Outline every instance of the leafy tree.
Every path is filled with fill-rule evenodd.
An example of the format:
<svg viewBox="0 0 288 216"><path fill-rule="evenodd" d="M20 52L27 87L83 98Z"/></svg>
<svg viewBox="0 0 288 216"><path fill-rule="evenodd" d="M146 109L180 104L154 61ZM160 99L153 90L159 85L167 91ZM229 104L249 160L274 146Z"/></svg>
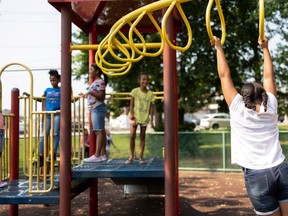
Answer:
<svg viewBox="0 0 288 216"><path fill-rule="evenodd" d="M281 114L285 113L287 116L288 112L288 90L287 86L288 82L288 62L287 58L288 52L288 30L287 26L288 16L288 2L284 0L270 0L264 4L268 5L265 13L268 13L269 15L267 19L271 24L267 26L272 31L278 34L279 40L280 41L277 45L277 49L276 53L273 53L275 71L277 86L283 90L277 94L279 95L278 101L278 113Z"/></svg>
<svg viewBox="0 0 288 216"><path fill-rule="evenodd" d="M83 50L79 51L74 51L72 58L73 66L73 75L76 80L78 80L85 76L87 77L86 82L88 82L88 78L89 64L88 66L89 52L87 51L81 51ZM78 45L85 44L89 44L89 40L87 35L85 32L81 31L80 31L72 34L73 40L73 44Z"/></svg>
<svg viewBox="0 0 288 216"><path fill-rule="evenodd" d="M205 23L205 13L207 4L200 0L196 0L181 4L189 21L193 32L193 42L189 50L185 52L177 52L179 123L183 124L183 117L185 112L195 112L208 104L211 99L216 95L221 95L220 81L217 74L215 51L210 45ZM248 81L256 81L261 82L263 58L257 42L259 34L258 24L259 22L259 10L257 1L223 0L221 2L223 13L225 18L227 35L224 47L234 82L236 87L240 88L242 84ZM149 72L151 79L151 86L154 91L163 91L163 79L162 56L155 58L144 57L140 62L134 63L130 72L126 75L118 77L110 77L109 85L113 88L115 92L129 92L133 88L138 86L137 78L140 72ZM266 24L265 35L271 38L276 34L280 34L283 40L287 41L287 17L288 19L287 1L283 0L265 1L265 18ZM287 55L288 51L287 44L280 45L275 57L275 71L278 88L287 84ZM75 56L76 66L75 72L76 78L86 74L88 70L88 56L87 52L80 52ZM214 35L221 37L221 29L220 22L216 8L211 11L211 25ZM112 101L110 105L111 110L117 115L124 111L118 108L128 106L128 101ZM182 45L187 43L187 31L183 26L183 30L177 34L177 45ZM159 40L157 34L147 34L143 36L150 42ZM219 111L228 112L228 108L224 100L219 100ZM83 44L88 43L81 32L76 39ZM162 102L158 100L157 109L158 113L163 111ZM83 65L79 65L79 59Z"/></svg>

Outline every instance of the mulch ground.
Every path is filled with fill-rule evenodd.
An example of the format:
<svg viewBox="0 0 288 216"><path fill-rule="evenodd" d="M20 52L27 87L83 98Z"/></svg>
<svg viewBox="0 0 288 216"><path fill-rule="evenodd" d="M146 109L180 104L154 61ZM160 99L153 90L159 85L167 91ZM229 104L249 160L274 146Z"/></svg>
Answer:
<svg viewBox="0 0 288 216"><path fill-rule="evenodd" d="M243 173L238 173L182 171L179 174L179 215L184 216L202 216L206 215L217 216L255 216L253 209L247 196L243 180ZM160 216L165 215L165 207L164 209L165 198L160 196L132 195L124 196L124 187L120 185L116 185L109 179L99 179L99 207L98 216L139 216L143 215L156 216ZM19 216L28 216L59 215L59 205L52 205L48 206L38 205L19 205ZM76 216L85 215L89 215L89 189L72 200L71 205L71 215ZM0 205L0 215L3 216L9 215L9 205Z"/></svg>

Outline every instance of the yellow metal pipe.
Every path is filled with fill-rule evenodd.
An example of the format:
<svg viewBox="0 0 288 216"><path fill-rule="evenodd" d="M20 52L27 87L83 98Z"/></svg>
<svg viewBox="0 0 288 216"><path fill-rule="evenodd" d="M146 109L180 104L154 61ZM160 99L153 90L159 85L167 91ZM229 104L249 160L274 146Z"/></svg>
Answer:
<svg viewBox="0 0 288 216"><path fill-rule="evenodd" d="M100 45L98 44L92 45L94 44L82 45L75 45L71 44L70 46L70 50L98 50L98 49ZM152 49L161 47L162 43L158 42L160 43L146 43L145 46L146 48ZM144 45L141 43L137 43L132 45L140 49L144 47ZM131 48L130 44L122 44L123 47L127 48ZM108 49L108 44L107 44L103 46L103 48ZM117 49L117 47L116 46L112 46L112 49Z"/></svg>
<svg viewBox="0 0 288 216"><path fill-rule="evenodd" d="M222 31L221 42L222 46L224 44L226 36L226 31L225 22L221 6L220 1L218 0L209 0L209 2L206 9L206 26L208 35L212 43L214 43L214 36L211 28L211 24L210 19L211 9L213 5L213 2L215 1L218 10L218 14L220 18Z"/></svg>
<svg viewBox="0 0 288 216"><path fill-rule="evenodd" d="M33 137L32 118L31 113L28 114L30 115L29 122L29 138L30 136L29 143L29 158L30 162L29 167L29 192L32 191L32 160L33 156L32 152L33 152L32 146L33 142ZM17 65L22 67L25 68L28 73L30 77L30 94L29 103L30 101L29 108L30 112L33 108L32 105L33 105L32 101L33 95L33 85L34 87L33 79L33 75L31 70L25 65L21 63L17 63L17 62L15 63L11 63L4 66L0 71L0 77L1 75L5 69L13 65ZM2 101L2 94L0 100ZM0 81L1 83L1 79Z"/></svg>
<svg viewBox="0 0 288 216"><path fill-rule="evenodd" d="M264 0L259 0L259 39L263 40L265 36L264 33Z"/></svg>

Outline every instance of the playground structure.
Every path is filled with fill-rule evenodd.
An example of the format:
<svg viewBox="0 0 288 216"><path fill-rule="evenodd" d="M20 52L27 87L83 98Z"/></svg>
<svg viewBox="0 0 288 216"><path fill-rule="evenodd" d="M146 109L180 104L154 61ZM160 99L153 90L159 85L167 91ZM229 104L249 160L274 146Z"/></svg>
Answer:
<svg viewBox="0 0 288 216"><path fill-rule="evenodd" d="M181 4L189 0L165 0L152 3L144 7L138 9L125 16L113 25L109 34L101 41L100 45L75 46L71 44L71 22L83 27L83 22L75 15L77 6L89 1L76 2L67 0L51 0L50 3L61 12L62 33L61 44L62 58L61 56L62 80L63 78L61 97L66 99L61 100L61 122L67 123L66 127L61 125L61 138L60 153L61 157L60 164L60 176L71 176L71 168L72 148L70 144L72 143L71 135L71 107L64 105L70 102L71 97L70 93L71 87L71 50L82 49L89 49L89 63L93 63L95 58L95 62L102 68L104 72L111 76L124 75L130 70L133 62L140 61L144 56L155 57L163 52L164 66L164 88L165 120L165 170L170 171L164 173L165 179L165 215L178 215L178 164L177 147L178 143L177 138L177 86L176 63L176 50L184 51L188 49L192 42L192 31L186 17L181 8ZM70 186L72 179L64 177L60 179L60 215L70 215L71 201L72 194ZM144 16L148 16L154 27L160 35L161 42L154 44L145 43L144 39L141 35L140 31L136 27ZM185 24L188 31L188 41L186 47L176 47L175 42L174 13L172 13L175 7L177 9ZM78 175L74 173L74 177L96 178L96 180L91 181L90 192L90 199L96 206L90 205L90 212L97 215L97 178L101 176L95 174ZM260 38L264 38L264 0L259 0L259 16L261 20L259 31ZM224 17L221 11L219 0L215 0L217 5L222 27L222 35L221 42L224 43L226 35ZM151 12L164 9L166 10L163 19L161 29ZM43 112L29 112L29 129L30 137L33 137L32 120L33 115L37 116L43 114ZM97 44L97 29L92 28L88 31L91 44ZM206 23L210 22L210 15L212 0L210 0L206 13ZM118 63L110 63L104 59L108 54L114 56ZM33 157L32 141L29 141L29 160L32 161ZM32 106L33 102L33 87L29 99L29 111L33 110ZM137 35L142 43L138 44L133 44L133 34ZM94 4L103 9L105 5L108 1L99 1ZM211 41L213 41L213 36L211 28L207 25L207 31ZM151 48L159 48L158 52L152 53L146 52ZM124 28L129 34L128 39L119 29ZM114 35L118 34L126 44L122 44ZM32 175L32 163L29 164L29 179ZM95 142L95 137L91 137L91 142ZM119 58L119 50L121 54L124 58ZM53 155L50 162L54 163ZM15 213L15 207L10 213ZM92 146L91 153L95 150ZM161 174L161 169L156 172ZM131 27L127 31L127 25ZM131 20L135 20L133 24Z"/></svg>
<svg viewBox="0 0 288 216"><path fill-rule="evenodd" d="M11 63L0 69L0 78L5 69L11 66L20 66L25 68L29 73L31 80L30 90L31 96L25 95L19 97L19 90L13 88L11 98L12 102L11 109L11 114L5 114L6 129L5 134L5 142L2 156L0 162L2 166L0 170L2 180L6 180L10 177L11 182L8 190L2 192L0 196L0 203L13 204L22 204L26 203L35 204L43 203L50 204L59 204L59 167L60 157L52 154L54 146L53 142L54 116L61 113L59 111L42 111L45 101L45 97L33 96L33 76L30 70L26 65L19 63ZM71 105L71 125L75 125L71 129L71 166L74 167L78 165L79 167L75 169L72 175L73 179L77 179L73 182L75 189L71 198L77 195L88 187L87 178L110 177L116 177L119 175L101 174L83 174L83 169L87 169L91 171L91 166L80 165L84 156L84 148L81 149L80 140L83 135L84 127L87 127L87 118L85 121L86 99L78 96L72 96L70 103ZM44 153L46 160L44 160L43 168L40 167L39 154L39 145L42 134L46 129L47 115L51 115L51 132L47 138L44 132ZM160 178L156 183L160 181L162 185L161 178L163 170L161 167L161 160L150 160L149 164L156 164L151 167L157 171L147 170L141 171L142 175L150 176L154 174L154 179ZM113 93L107 94L107 100L130 100L129 93ZM11 139L19 136L19 110L23 110L23 120L24 124L23 135L21 135L21 143L16 139ZM114 161L107 163L108 168L112 164L116 167L124 163L124 161ZM163 92L154 92L155 99L163 99ZM23 171L19 170L19 162L23 165ZM154 186L150 182L145 182L150 188ZM9 176L11 171L15 173L14 177ZM131 173L124 169L122 172ZM101 168L105 173L105 166ZM19 173L22 173L21 177L19 180ZM148 175L143 171L149 171ZM138 176L137 172L132 172ZM130 173L129 177L134 177ZM120 182L115 179L115 183ZM13 163L14 159L18 161ZM98 165L95 169L99 169ZM26 181L27 177L30 181ZM122 180L121 184L124 184Z"/></svg>
<svg viewBox="0 0 288 216"><path fill-rule="evenodd" d="M7 179L9 171L6 167L9 167L9 158L17 157L17 154L14 155L11 147L19 149L13 142L12 137L19 137L19 122L15 131L13 131L11 123L17 124L17 121L14 122L15 115L12 110L17 110L19 115L19 109L23 110L23 118L24 128L22 138L21 152L23 169L21 172L25 176L29 177L29 194L36 193L42 193L51 191L54 186L55 165L58 165L60 158L51 153L54 145L53 142L54 126L54 116L61 113L59 111L41 111L45 102L45 97L33 97L33 76L29 68L25 65L18 63L12 63L3 67L0 72L0 76L9 66L16 65L24 67L30 75L30 96L21 96L13 97L12 95L13 104L18 104L18 107L12 104L11 112L13 114L5 115L6 124L4 152L2 159L3 163L1 167L3 172L5 173L1 179ZM78 123L71 131L72 143L71 162L73 166L80 164L84 156L84 149L81 149L80 140L85 124L85 99L78 96L71 97L71 106L73 111L71 114L71 122L75 125ZM39 145L42 134L46 129L47 115L51 115L51 132L48 137L44 132L44 156L48 159L43 161L43 170L41 169L38 155L39 149ZM19 106L23 103L23 107ZM46 169L46 173L42 171ZM46 184L48 180L50 184ZM16 130L18 133L14 134Z"/></svg>

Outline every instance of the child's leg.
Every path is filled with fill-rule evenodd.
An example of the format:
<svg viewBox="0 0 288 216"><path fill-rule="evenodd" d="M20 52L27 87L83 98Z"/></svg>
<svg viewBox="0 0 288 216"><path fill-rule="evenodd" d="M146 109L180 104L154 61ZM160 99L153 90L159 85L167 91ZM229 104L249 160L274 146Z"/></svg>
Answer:
<svg viewBox="0 0 288 216"><path fill-rule="evenodd" d="M143 160L144 151L145 147L145 138L146 130L147 126L141 126L140 129L140 147L139 160Z"/></svg>
<svg viewBox="0 0 288 216"><path fill-rule="evenodd" d="M0 132L0 157L2 157L2 152L5 140L5 136L4 138L5 134L4 130L1 129Z"/></svg>
<svg viewBox="0 0 288 216"><path fill-rule="evenodd" d="M105 155L107 156L106 147L107 140L106 136L106 132L107 131L103 130L103 135L102 144L100 145L102 145L101 149L101 153L100 153L102 156Z"/></svg>
<svg viewBox="0 0 288 216"><path fill-rule="evenodd" d="M54 118L54 155L57 155L58 148L60 140L60 115L55 115Z"/></svg>
<svg viewBox="0 0 288 216"><path fill-rule="evenodd" d="M106 135L105 130L99 130L101 131L96 131L96 149L95 156L98 157L102 154L100 153L103 153L103 147L105 148ZM105 152L106 154L106 149Z"/></svg>
<svg viewBox="0 0 288 216"><path fill-rule="evenodd" d="M135 143L136 135L137 125L131 124L130 125L130 155L129 159L131 162L134 158L135 152Z"/></svg>

